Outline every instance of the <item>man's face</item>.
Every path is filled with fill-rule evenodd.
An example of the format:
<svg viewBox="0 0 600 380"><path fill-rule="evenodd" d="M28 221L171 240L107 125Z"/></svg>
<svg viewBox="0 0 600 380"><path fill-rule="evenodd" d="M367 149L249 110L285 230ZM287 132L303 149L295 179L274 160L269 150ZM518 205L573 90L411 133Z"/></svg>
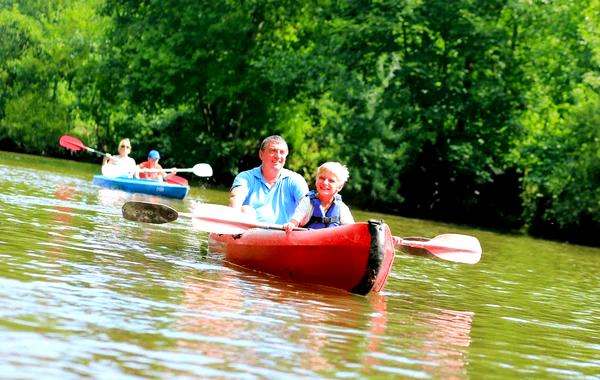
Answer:
<svg viewBox="0 0 600 380"><path fill-rule="evenodd" d="M259 150L259 158L261 159L263 167L268 167L273 168L278 170L282 169L285 163L288 152L288 148L286 143L276 141L272 141L266 145L264 150Z"/></svg>

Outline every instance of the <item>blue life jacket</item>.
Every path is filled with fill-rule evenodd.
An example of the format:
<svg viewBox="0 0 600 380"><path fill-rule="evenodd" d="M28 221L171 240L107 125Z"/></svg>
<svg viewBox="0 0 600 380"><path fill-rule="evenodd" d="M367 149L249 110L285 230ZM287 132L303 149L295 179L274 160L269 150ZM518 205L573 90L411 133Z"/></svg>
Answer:
<svg viewBox="0 0 600 380"><path fill-rule="evenodd" d="M313 213L307 224L303 227L313 229L317 229L340 226L341 222L340 218L341 214L341 209L340 204L342 204L342 200L339 194L335 194L333 203L327 211L325 215L322 214L320 201L318 198L316 191L312 190L307 195L310 199L313 209Z"/></svg>

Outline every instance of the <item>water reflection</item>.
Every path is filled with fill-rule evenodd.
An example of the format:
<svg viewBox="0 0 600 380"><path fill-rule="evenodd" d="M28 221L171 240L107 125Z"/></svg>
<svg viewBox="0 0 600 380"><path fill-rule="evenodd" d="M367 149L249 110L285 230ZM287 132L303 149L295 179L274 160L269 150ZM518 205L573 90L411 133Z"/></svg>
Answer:
<svg viewBox="0 0 600 380"><path fill-rule="evenodd" d="M428 353L429 358L434 360L437 365L433 370L436 377L440 377L446 379L457 379L464 378L467 373L466 365L468 352L467 350L471 343L471 331L472 321L474 313L462 311L443 309L432 312L425 312L420 316L422 320L430 329L421 336L424 345L423 349Z"/></svg>
<svg viewBox="0 0 600 380"><path fill-rule="evenodd" d="M71 203L69 201L73 199L77 189L75 186L61 183L56 186L54 194L55 199L64 202L57 202L53 208L51 214L52 228L49 232L50 238L48 245L49 254L53 256L57 256L63 253L63 247L65 244L65 240L67 237L67 231L72 227L74 210Z"/></svg>
<svg viewBox="0 0 600 380"><path fill-rule="evenodd" d="M363 297L328 288L316 288L312 285L293 284L239 269L214 272L201 278L187 277L183 299L184 312L178 322L178 328L187 333L179 342L179 346L209 357L221 368L225 363L231 371L243 367L247 372L259 368L284 368L297 374L334 374L340 372L340 362L344 363L349 373L361 373L367 377L376 377L384 373L396 373L399 361L414 375L447 378L464 378L467 374L466 368L473 313L446 309L429 309L404 315L402 310L390 311L388 297L379 293ZM405 344L406 351L397 351L397 347Z"/></svg>
<svg viewBox="0 0 600 380"><path fill-rule="evenodd" d="M131 194L120 190L109 189L105 188L97 188L97 199L99 204L108 208L118 208L120 209L125 202L128 201Z"/></svg>
<svg viewBox="0 0 600 380"><path fill-rule="evenodd" d="M279 361L292 361L294 370L299 370L320 372L333 370L337 365L340 357L355 356L358 347L368 347L374 350L379 346L380 338L385 332L387 313L385 309L385 297L377 295L366 298L327 288L315 293L314 286L307 288L298 284L283 283L273 278L231 270L212 273L209 279L188 278L184 292L185 313L178 324L182 330L193 334L197 339L179 341L182 347L190 348L213 359L250 366L264 366L269 359ZM355 344L359 341L364 341L359 345Z"/></svg>
<svg viewBox="0 0 600 380"><path fill-rule="evenodd" d="M73 209L70 205L65 202L64 203L60 203L55 206L55 211L53 220L60 224L70 225L72 221L72 217ZM61 183L56 186L54 195L55 199L64 201L68 201L72 199L77 189L75 186L68 184Z"/></svg>

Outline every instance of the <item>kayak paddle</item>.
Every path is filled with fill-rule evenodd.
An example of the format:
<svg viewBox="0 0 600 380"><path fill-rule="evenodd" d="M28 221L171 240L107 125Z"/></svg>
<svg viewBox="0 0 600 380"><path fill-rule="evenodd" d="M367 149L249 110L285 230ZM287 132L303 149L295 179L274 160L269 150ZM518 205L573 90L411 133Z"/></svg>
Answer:
<svg viewBox="0 0 600 380"><path fill-rule="evenodd" d="M213 173L212 167L208 164L204 163L200 163L191 168L174 168L152 169L137 169L136 172L139 173L144 172L148 173L167 172L191 172L198 176L205 177L210 177ZM128 174L132 174L135 172L123 172L120 167L113 165L102 165L102 174L106 177L112 178ZM168 179L175 177L177 178L171 182L187 186L187 180L181 177L176 176L172 176Z"/></svg>
<svg viewBox="0 0 600 380"><path fill-rule="evenodd" d="M257 222L250 216L228 206L213 204L200 204L195 207L195 213L181 213L166 205L139 201L127 201L122 208L122 213L125 219L142 222L156 224L162 224L174 221L180 216L192 218L193 224L199 230L211 233L234 235L241 234L252 228L283 230L282 225ZM293 230L307 230L303 228L296 228Z"/></svg>
<svg viewBox="0 0 600 380"><path fill-rule="evenodd" d="M122 208L122 212L125 219L147 223L160 224L171 222L177 220L179 216L192 218L194 227L206 232L232 235L241 234L252 228L283 230L283 225L256 222L252 218L238 210L227 206L212 204L202 204L197 206L194 213L180 213L167 205L136 201L127 201ZM404 239L396 237L400 251L410 254L422 256L431 256L454 262L474 264L480 260L482 251L479 241L475 237L457 234L442 234L431 239L419 238L408 238ZM307 230L304 228L297 228L293 230Z"/></svg>
<svg viewBox="0 0 600 380"><path fill-rule="evenodd" d="M482 254L482 249L479 240L472 236L457 234L442 234L431 239L421 238L402 238L396 237L399 241L399 250L406 253L423 256L433 256L444 260L462 263L473 264L479 262Z"/></svg>
<svg viewBox="0 0 600 380"><path fill-rule="evenodd" d="M86 146L78 139L74 137L68 135L64 135L60 137L59 143L61 146L74 151L85 150L95 153L101 156L106 156L106 153L96 150Z"/></svg>
<svg viewBox="0 0 600 380"><path fill-rule="evenodd" d="M205 177L209 177L213 175L212 167L208 164L204 163L199 163L190 168L174 168L152 169L139 169L138 172L193 172L196 176Z"/></svg>
<svg viewBox="0 0 600 380"><path fill-rule="evenodd" d="M60 137L59 143L61 146L74 151L84 150L95 153L100 156L107 157L112 157L110 158L116 161L120 159L116 156L112 156L105 153L86 146L78 139L74 137L68 135L64 135ZM112 165L102 165L102 174L107 177L117 177L126 174L121 171L121 169L116 166Z"/></svg>

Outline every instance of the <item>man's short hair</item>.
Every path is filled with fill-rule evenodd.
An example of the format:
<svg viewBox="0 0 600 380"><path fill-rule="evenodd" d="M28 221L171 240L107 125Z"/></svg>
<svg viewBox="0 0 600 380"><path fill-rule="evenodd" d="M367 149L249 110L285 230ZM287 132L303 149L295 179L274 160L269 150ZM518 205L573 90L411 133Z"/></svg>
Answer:
<svg viewBox="0 0 600 380"><path fill-rule="evenodd" d="M273 135L266 137L262 142L259 149L262 151L264 151L268 144L269 145L272 141L283 143L287 145L287 143L281 136L277 135Z"/></svg>

